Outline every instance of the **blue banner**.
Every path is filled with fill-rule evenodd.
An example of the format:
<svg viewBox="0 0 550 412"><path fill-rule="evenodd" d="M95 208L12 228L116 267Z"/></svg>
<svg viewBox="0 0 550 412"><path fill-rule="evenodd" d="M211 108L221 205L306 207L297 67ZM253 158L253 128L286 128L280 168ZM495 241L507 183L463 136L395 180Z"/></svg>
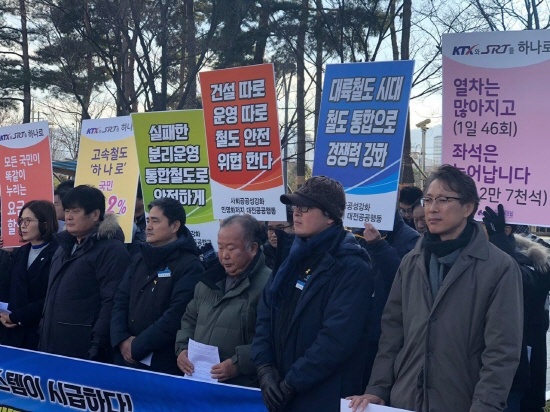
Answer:
<svg viewBox="0 0 550 412"><path fill-rule="evenodd" d="M327 65L323 89L314 159L313 175L327 175L341 182L346 192L346 210L343 224L353 227L362 227L364 222L374 223L378 229L392 230L401 166L401 162L414 64L413 60L384 62L353 63Z"/></svg>
<svg viewBox="0 0 550 412"><path fill-rule="evenodd" d="M201 382L179 377L51 355L30 351L0 346L0 411L96 411L123 412L166 410L205 411L265 412L260 390L229 385Z"/></svg>

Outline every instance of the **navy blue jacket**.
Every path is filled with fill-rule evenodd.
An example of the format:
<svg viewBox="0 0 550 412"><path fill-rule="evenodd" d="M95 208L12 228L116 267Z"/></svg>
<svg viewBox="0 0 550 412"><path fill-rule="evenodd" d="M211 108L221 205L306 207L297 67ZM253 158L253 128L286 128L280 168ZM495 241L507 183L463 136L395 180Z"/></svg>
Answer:
<svg viewBox="0 0 550 412"><path fill-rule="evenodd" d="M294 289L296 281L292 273L273 272L265 289L259 305L256 332L252 348L252 361L257 366L268 364L275 365L281 376L296 392L296 396L285 410L292 411L314 410L319 411L338 411L340 398L363 392L361 381L366 359L364 349L367 339L367 328L373 285L372 273L367 253L359 245L352 234L342 228L336 237L328 240L332 243L312 272L301 293L288 327L278 324L281 303L285 301L284 293ZM286 342L279 354L274 342ZM288 330L287 337L279 336L282 329Z"/></svg>
<svg viewBox="0 0 550 412"><path fill-rule="evenodd" d="M135 256L132 263L126 271L115 295L111 321L111 343L115 351L115 361L124 366L137 366L127 364L119 354L119 345L129 337L135 336L131 346L133 359L140 361L153 352L150 368L140 363L137 367L164 373L181 374L177 365L174 350L176 334L180 326L181 319L189 302L193 297L195 286L204 271L204 267L199 258L197 245L187 227L185 231L176 241L160 247L153 247L148 244L140 245L141 253ZM169 268L169 273L163 270Z"/></svg>
<svg viewBox="0 0 550 412"><path fill-rule="evenodd" d="M379 241L373 244L369 244L365 242L364 246L368 253L372 262L374 273L374 288L373 311L371 318L372 324L369 330L369 342L377 344L381 333L380 320L394 280L398 268L403 257L414 248L420 236L421 235L404 222L400 214L396 212L393 231L388 233L385 239Z"/></svg>
<svg viewBox="0 0 550 412"><path fill-rule="evenodd" d="M363 380L364 386L368 383L372 367L378 348L378 343L381 333L381 317L393 283L396 274L403 257L414 248L420 236L418 232L405 223L400 214L396 212L395 217L393 231L386 233L383 239L375 243L369 244L364 239L359 238L360 245L365 248L369 255L372 263L374 276L374 292L371 315L369 319L369 333L368 346L366 349L368 359ZM362 234L363 229L356 229L354 233Z"/></svg>

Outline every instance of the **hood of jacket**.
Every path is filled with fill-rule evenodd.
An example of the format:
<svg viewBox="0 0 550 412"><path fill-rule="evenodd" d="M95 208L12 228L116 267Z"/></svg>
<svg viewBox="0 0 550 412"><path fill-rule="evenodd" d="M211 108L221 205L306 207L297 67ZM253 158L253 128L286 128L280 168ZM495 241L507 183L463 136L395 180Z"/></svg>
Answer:
<svg viewBox="0 0 550 412"><path fill-rule="evenodd" d="M528 259L526 263L532 265L535 269L537 271L541 273L547 273L550 269L550 250L547 248L527 238L520 235L514 234L514 238L516 246L516 252Z"/></svg>
<svg viewBox="0 0 550 412"><path fill-rule="evenodd" d="M84 244L95 241L106 239L117 239L124 243L125 238L122 230L118 223L116 214L105 214L103 220L97 223L94 228L84 241ZM66 250L71 250L76 241L75 237L65 230L54 235L60 246L61 246Z"/></svg>
<svg viewBox="0 0 550 412"><path fill-rule="evenodd" d="M189 253L195 256L199 256L199 251L196 242L187 227L184 227L184 231L175 241L159 247L154 247L147 243L140 244L140 251L147 266L150 270L155 270L168 261L175 258L181 254L185 253Z"/></svg>

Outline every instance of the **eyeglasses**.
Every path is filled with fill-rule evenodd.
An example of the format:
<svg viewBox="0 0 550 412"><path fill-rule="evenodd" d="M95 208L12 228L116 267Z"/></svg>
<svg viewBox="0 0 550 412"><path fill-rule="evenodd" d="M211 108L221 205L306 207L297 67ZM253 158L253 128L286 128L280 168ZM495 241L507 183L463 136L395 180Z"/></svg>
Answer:
<svg viewBox="0 0 550 412"><path fill-rule="evenodd" d="M449 204L450 200L458 200L462 199L461 197L443 196L439 196L434 199L429 197L424 197L420 199L421 206L424 207L431 207L434 203L438 206L443 207L447 206Z"/></svg>
<svg viewBox="0 0 550 412"><path fill-rule="evenodd" d="M26 226L30 224L32 222L37 222L39 221L35 219L25 218L19 218L17 222L19 226Z"/></svg>
<svg viewBox="0 0 550 412"><path fill-rule="evenodd" d="M284 229L292 227L292 225L286 225L288 226L281 225L279 225L274 227L272 226L268 226L267 228L268 232L272 232L276 230L284 230Z"/></svg>
<svg viewBox="0 0 550 412"><path fill-rule="evenodd" d="M406 208L408 209L403 208L399 208L399 211L402 215L407 214L411 214L413 212L412 208Z"/></svg>
<svg viewBox="0 0 550 412"><path fill-rule="evenodd" d="M313 207L307 206L300 206L292 205L291 208L292 212L298 211L301 213L306 213Z"/></svg>

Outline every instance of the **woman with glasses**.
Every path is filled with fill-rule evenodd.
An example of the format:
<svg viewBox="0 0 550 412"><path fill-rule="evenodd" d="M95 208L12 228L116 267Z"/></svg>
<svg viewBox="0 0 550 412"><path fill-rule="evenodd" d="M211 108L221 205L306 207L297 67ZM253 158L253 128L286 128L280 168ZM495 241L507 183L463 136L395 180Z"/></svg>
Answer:
<svg viewBox="0 0 550 412"><path fill-rule="evenodd" d="M38 346L38 335L37 331L42 312L46 294L51 260L58 246L53 236L58 231L58 223L54 203L43 200L34 200L25 204L20 211L18 220L19 234L24 245L13 252L9 272L9 286L0 292L0 301L8 304L6 311L0 311L0 344L35 350Z"/></svg>

